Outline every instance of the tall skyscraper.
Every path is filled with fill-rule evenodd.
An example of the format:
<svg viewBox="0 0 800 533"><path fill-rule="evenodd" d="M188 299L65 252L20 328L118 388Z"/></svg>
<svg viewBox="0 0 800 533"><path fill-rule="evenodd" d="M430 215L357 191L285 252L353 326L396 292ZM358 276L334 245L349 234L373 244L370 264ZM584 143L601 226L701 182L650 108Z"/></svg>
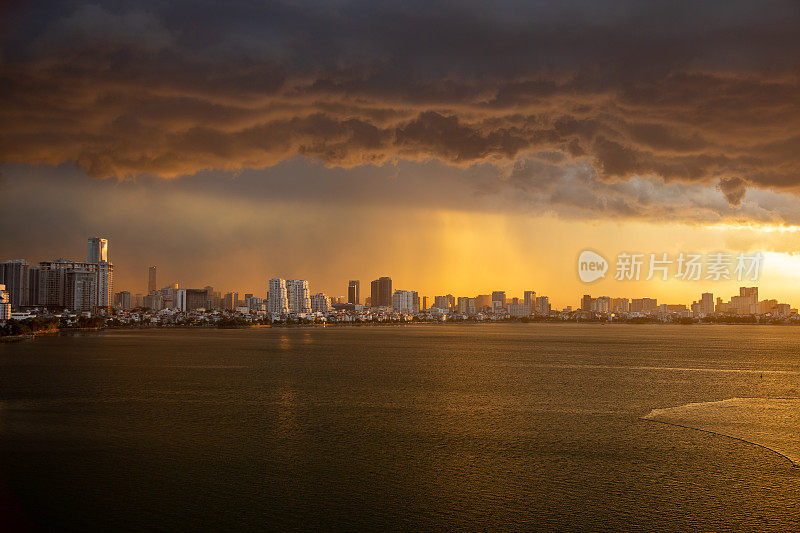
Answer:
<svg viewBox="0 0 800 533"><path fill-rule="evenodd" d="M87 263L91 263L108 262L108 240L104 238L93 237L88 239Z"/></svg>
<svg viewBox="0 0 800 533"><path fill-rule="evenodd" d="M390 277L385 276L371 282L371 307L392 307L392 281Z"/></svg>
<svg viewBox="0 0 800 533"><path fill-rule="evenodd" d="M148 292L152 292L157 290L157 267L154 265L149 267L148 272Z"/></svg>
<svg viewBox="0 0 800 533"><path fill-rule="evenodd" d="M350 280L348 284L348 303L356 305L360 305L360 280Z"/></svg>
<svg viewBox="0 0 800 533"><path fill-rule="evenodd" d="M309 285L307 280L286 280L286 291L289 309L289 313L307 313L311 312L311 307L309 289Z"/></svg>
<svg viewBox="0 0 800 533"><path fill-rule="evenodd" d="M282 315L288 314L289 310L287 294L286 280L278 278L269 279L269 285L267 301L267 312L271 314Z"/></svg>
<svg viewBox="0 0 800 533"><path fill-rule="evenodd" d="M0 263L0 283L4 284L9 295L12 308L19 309L20 307L29 305L29 265L27 261L23 259L18 259Z"/></svg>

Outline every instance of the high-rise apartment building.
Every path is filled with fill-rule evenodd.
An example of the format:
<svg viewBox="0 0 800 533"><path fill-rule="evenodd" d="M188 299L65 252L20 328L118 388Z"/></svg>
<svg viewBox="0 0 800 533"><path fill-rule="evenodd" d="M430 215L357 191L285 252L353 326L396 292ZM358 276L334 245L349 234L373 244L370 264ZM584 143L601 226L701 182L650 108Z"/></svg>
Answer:
<svg viewBox="0 0 800 533"><path fill-rule="evenodd" d="M394 312L409 314L415 314L419 312L419 297L417 291L397 290L393 292L392 301L392 308Z"/></svg>
<svg viewBox="0 0 800 533"><path fill-rule="evenodd" d="M318 293L311 296L311 311L315 313L327 313L329 310L329 297L324 293Z"/></svg>
<svg viewBox="0 0 800 533"><path fill-rule="evenodd" d="M70 261L62 258L54 261L41 261L36 271L38 299L37 305L42 305L50 307L72 309L71 305L81 305L76 310L94 310L98 308L108 309L113 303L113 264L106 262L95 263ZM85 295L90 289L81 275L76 278L69 278L72 272L82 273L91 272L95 279L90 291L93 296L92 304L86 309ZM75 290L85 291L77 298Z"/></svg>
<svg viewBox="0 0 800 533"><path fill-rule="evenodd" d="M731 298L731 304L737 314L756 314L758 310L758 287L740 287L739 292L739 297L735 296Z"/></svg>
<svg viewBox="0 0 800 533"><path fill-rule="evenodd" d="M189 311L197 309L207 309L208 301L208 291L205 289L185 289L185 306L184 310Z"/></svg>
<svg viewBox="0 0 800 533"><path fill-rule="evenodd" d="M631 299L630 312L633 313L650 313L655 311L658 306L657 299L647 298L641 298L637 299Z"/></svg>
<svg viewBox="0 0 800 533"><path fill-rule="evenodd" d="M220 309L222 306L222 296L221 292L214 290L213 286L205 286L206 296L206 302L205 309L210 310Z"/></svg>
<svg viewBox="0 0 800 533"><path fill-rule="evenodd" d="M184 312L187 310L187 289L181 289L179 288L174 290L174 299L173 304L175 309Z"/></svg>
<svg viewBox="0 0 800 533"><path fill-rule="evenodd" d="M42 270L40 266L36 265L31 265L28 270L28 283L29 293L28 302L30 306L38 306L43 305L43 294L44 288L41 274Z"/></svg>
<svg viewBox="0 0 800 533"><path fill-rule="evenodd" d="M286 280L286 290L289 309L289 313L311 313L311 308L309 288L309 284L307 280Z"/></svg>
<svg viewBox="0 0 800 533"><path fill-rule="evenodd" d="M751 297L754 301L758 301L758 287L740 287L739 291L741 297Z"/></svg>
<svg viewBox="0 0 800 533"><path fill-rule="evenodd" d="M542 296L540 297L536 297L535 300L534 313L538 315L549 315L551 311L551 306L549 302L549 298L546 296Z"/></svg>
<svg viewBox="0 0 800 533"><path fill-rule="evenodd" d="M390 277L381 277L371 282L371 307L392 307L392 299L393 295L392 288L392 281Z"/></svg>
<svg viewBox="0 0 800 533"><path fill-rule="evenodd" d="M113 264L107 261L102 261L97 264L97 299L95 305L99 308L107 309L112 306L113 298L113 289L114 285L113 276L114 268Z"/></svg>
<svg viewBox="0 0 800 533"><path fill-rule="evenodd" d="M348 298L347 302L356 305L360 305L360 280L350 280L348 283Z"/></svg>
<svg viewBox="0 0 800 533"><path fill-rule="evenodd" d="M479 310L484 310L492 308L492 300L491 295L477 295L476 298L476 304Z"/></svg>
<svg viewBox="0 0 800 533"><path fill-rule="evenodd" d="M132 294L128 291L122 291L115 294L114 299L114 307L121 310L130 310L132 307Z"/></svg>
<svg viewBox="0 0 800 533"><path fill-rule="evenodd" d="M152 311L159 311L165 308L165 304L162 293L159 291L154 291L144 296L143 303L144 307L148 308Z"/></svg>
<svg viewBox="0 0 800 533"><path fill-rule="evenodd" d="M506 295L505 291L493 291L491 297L492 301L491 305L493 309L505 309L507 304L506 299Z"/></svg>
<svg viewBox="0 0 800 533"><path fill-rule="evenodd" d="M24 306L30 305L29 270L29 265L27 261L23 259L11 260L0 263L0 283L4 284L9 295L11 305L13 309L18 309Z"/></svg>
<svg viewBox="0 0 800 533"><path fill-rule="evenodd" d="M251 313L255 312L258 313L266 311L266 304L264 299L250 295L251 296L246 297L245 302L248 309Z"/></svg>
<svg viewBox="0 0 800 533"><path fill-rule="evenodd" d="M533 311L535 305L536 291L524 291L523 304Z"/></svg>
<svg viewBox="0 0 800 533"><path fill-rule="evenodd" d="M712 293L703 293L701 296L699 310L701 314L705 315L709 315L714 313L715 306L714 302L714 298Z"/></svg>
<svg viewBox="0 0 800 533"><path fill-rule="evenodd" d="M97 273L88 269L73 269L65 273L65 307L74 311L92 311L95 307L97 299Z"/></svg>
<svg viewBox="0 0 800 533"><path fill-rule="evenodd" d="M179 289L179 285L175 283L168 286L162 288L158 291L161 295L162 307L164 309L179 309L177 302L177 292Z"/></svg>
<svg viewBox="0 0 800 533"><path fill-rule="evenodd" d="M434 307L441 310L445 311L449 310L450 306L450 301L448 296L434 296Z"/></svg>
<svg viewBox="0 0 800 533"><path fill-rule="evenodd" d="M96 285L96 301L94 306L98 308L107 309L113 306L113 264L109 261L108 252L109 243L108 239L97 237L88 238L87 255L87 263L97 265L95 271L97 276Z"/></svg>
<svg viewBox="0 0 800 533"><path fill-rule="evenodd" d="M104 238L94 237L88 239L87 263L93 263L108 262L108 240Z"/></svg>
<svg viewBox="0 0 800 533"><path fill-rule="evenodd" d="M267 308L267 313L278 315L284 315L289 313L289 308L287 296L287 291L286 280L278 278L269 279L268 285Z"/></svg>
<svg viewBox="0 0 800 533"><path fill-rule="evenodd" d="M614 313L629 313L629 300L626 298L612 298L611 303L611 311Z"/></svg>

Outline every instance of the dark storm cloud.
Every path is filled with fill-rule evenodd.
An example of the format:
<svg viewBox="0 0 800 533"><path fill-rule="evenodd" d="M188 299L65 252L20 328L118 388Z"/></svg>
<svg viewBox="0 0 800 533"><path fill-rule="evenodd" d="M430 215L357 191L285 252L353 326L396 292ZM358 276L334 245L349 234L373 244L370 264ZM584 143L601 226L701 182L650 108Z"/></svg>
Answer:
<svg viewBox="0 0 800 533"><path fill-rule="evenodd" d="M610 187L641 178L719 187L732 208L742 204L745 183L754 188L800 191L800 31L800 8L796 2L595 2L267 2L108 2L11 5L4 10L0 87L0 161L52 165L73 161L94 177L178 176L210 169L237 170L272 166L301 154L332 166L379 165L399 159L436 160L458 167L489 163L505 169L535 154L550 153L550 164L566 170L577 164ZM603 205L621 214L631 209L620 188L620 200L605 199ZM554 202L575 192L566 190L547 196Z"/></svg>

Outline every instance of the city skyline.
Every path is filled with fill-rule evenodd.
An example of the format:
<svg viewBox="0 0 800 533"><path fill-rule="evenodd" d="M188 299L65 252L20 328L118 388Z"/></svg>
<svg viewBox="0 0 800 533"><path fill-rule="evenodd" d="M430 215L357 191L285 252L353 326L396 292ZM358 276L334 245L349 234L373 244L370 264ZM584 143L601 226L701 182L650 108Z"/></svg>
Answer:
<svg viewBox="0 0 800 533"><path fill-rule="evenodd" d="M687 303L673 299L665 302L649 296L634 298L617 294L592 297L588 292L583 294L577 305L555 306L547 294L533 290L524 290L522 298L510 295L504 290L493 290L490 294L426 296L415 290L397 289L390 276L380 276L370 282L370 296L360 303L360 280L348 279L345 296L312 291L309 279L268 278L265 294L254 288L241 300L237 291L225 292L210 285L199 288L191 288L174 281L162 286L157 282L157 264L147 267L147 291L143 293L127 290L114 290L114 266L109 259L109 238L88 237L87 262L72 261L63 258L31 264L23 259L0 261L0 283L4 283L3 291L3 313L34 308L66 309L89 311L138 308L191 310L196 309L244 309L247 314L255 312L276 316L326 313L337 305L348 304L350 310L383 308L411 315L427 311L429 298L432 303L430 308L471 315L482 312L507 313L511 316L550 315L551 311L574 312L604 315L637 313L699 317L715 314L756 315L774 314L781 317L797 316L797 309L777 298L760 300L758 286L740 286L738 295L731 296L727 302L717 293L703 292L698 299ZM650 278L658 268L667 278L669 262L665 253L656 261L656 254L651 255ZM630 254L622 254L616 279L625 279L625 273L630 267ZM581 258L578 265L579 270L588 266ZM701 279L699 267L696 282Z"/></svg>
<svg viewBox="0 0 800 533"><path fill-rule="evenodd" d="M576 273L562 273L563 277L554 279L552 287L544 287L554 308L575 307L585 292L608 294L613 297L638 298L653 297L663 302L690 304L701 293L711 290L718 294L734 294L744 282L740 279L709 281L702 278L696 281L671 280L667 282L660 282L657 278L650 281L617 281L611 272L601 281L588 284L579 281L575 263L576 257L567 268ZM155 280L159 267L144 259L147 271L142 282L125 285L123 279L132 279L129 266L114 265L113 279L117 289L111 292L126 291L144 296L152 290L150 284L155 281L157 290L179 282L182 287L226 287L225 292L257 294L260 289L268 287L266 281L275 274L262 274L254 285L240 284L234 287L213 283L208 279L203 279L191 270L176 273L171 268L167 274L157 274L159 281ZM478 290L456 289L458 285L444 286L439 290L416 289L421 284L404 279L403 286L413 287L421 297L434 299L437 294L457 293L476 296L491 293L500 287L509 294L514 294L522 298L524 293L531 289L531 283L521 283L518 288L506 288L501 282L489 282ZM369 274L358 280L352 278L332 283L330 288L314 281L314 293L323 292L331 296L342 297L346 302L350 295L350 281L360 281L371 282L367 279L375 274ZM89 238L88 256L102 253L102 257L108 258L109 243L112 239L105 237ZM793 302L791 286L786 291L772 283L759 281L758 285L765 291ZM574 292L565 295L557 289L565 285L564 281L574 281ZM657 287L665 285L681 289L664 292ZM32 266L45 261L22 259ZM0 261L12 262L21 260L1 257ZM119 247L114 247L115 253L120 253ZM48 261L52 261L56 256L50 255ZM396 285L396 278L389 275ZM787 270L787 275L791 275L793 271ZM297 278L291 276L282 279ZM562 294L555 297L551 294ZM121 272L128 276L122 277Z"/></svg>

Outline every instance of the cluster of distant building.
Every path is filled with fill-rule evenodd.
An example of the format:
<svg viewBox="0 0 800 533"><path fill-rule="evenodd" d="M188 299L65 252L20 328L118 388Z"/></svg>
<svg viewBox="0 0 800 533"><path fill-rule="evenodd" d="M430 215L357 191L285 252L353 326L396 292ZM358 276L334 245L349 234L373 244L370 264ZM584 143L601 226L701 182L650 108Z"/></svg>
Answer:
<svg viewBox="0 0 800 533"><path fill-rule="evenodd" d="M79 312L87 312L110 308L114 297L113 288L114 265L108 260L108 240L97 237L88 238L87 261L74 261L61 258L32 265L23 259L10 260L0 263L0 282L4 295L0 293L0 319L6 320L12 317L12 312L30 308L70 309Z"/></svg>
<svg viewBox="0 0 800 533"><path fill-rule="evenodd" d="M33 265L22 259L0 262L0 320L55 314L63 311L87 315L96 314L113 315L126 323L160 315L168 323L175 323L174 317L179 315L204 316L233 316L252 320L320 319L324 321L436 319L489 319L549 317L567 320L646 317L664 320L715 316L763 316L782 319L797 318L797 310L775 300L759 300L757 287L741 287L739 293L726 302L707 292L689 306L682 304L659 304L656 298L620 298L583 296L578 309L553 310L547 296L539 295L533 290L524 291L522 298L508 298L503 290L471 297L448 294L429 298L413 290L393 289L392 279L386 275L371 281L369 295L362 301L360 280L348 280L346 296L329 296L322 292L312 294L308 280L269 278L266 297L230 292L223 294L210 286L199 288L182 288L176 283L159 288L156 265L148 268L148 291L144 294L133 294L129 291L113 292L113 265L108 258L108 239L92 237L88 240L87 261L79 262L62 258Z"/></svg>
<svg viewBox="0 0 800 533"><path fill-rule="evenodd" d="M604 316L674 318L702 318L715 315L724 316L769 316L777 318L788 318L799 313L787 303L780 303L776 300L759 300L758 287L740 287L738 295L733 295L727 303L720 297L714 298L713 293L703 293L700 299L689 306L682 304L659 304L656 298L644 298L632 299L603 296L594 298L589 293L582 296L579 311L587 317Z"/></svg>
<svg viewBox="0 0 800 533"><path fill-rule="evenodd" d="M515 298L507 299L504 291L496 291L491 294L457 298L451 294L436 297L429 303L428 297L421 297L417 291L399 289L393 290L391 277L384 276L370 282L370 296L361 301L360 280L349 280L347 290L347 297L330 297L324 293L310 294L308 280L286 280L279 278L270 279L264 311L270 316L279 317L312 314L319 315L334 311L346 311L371 315L392 313L411 316L425 314L434 316L461 315L465 317L487 314L507 314L511 316L549 315L551 311L548 296L537 297L535 291L525 291L523 299Z"/></svg>

